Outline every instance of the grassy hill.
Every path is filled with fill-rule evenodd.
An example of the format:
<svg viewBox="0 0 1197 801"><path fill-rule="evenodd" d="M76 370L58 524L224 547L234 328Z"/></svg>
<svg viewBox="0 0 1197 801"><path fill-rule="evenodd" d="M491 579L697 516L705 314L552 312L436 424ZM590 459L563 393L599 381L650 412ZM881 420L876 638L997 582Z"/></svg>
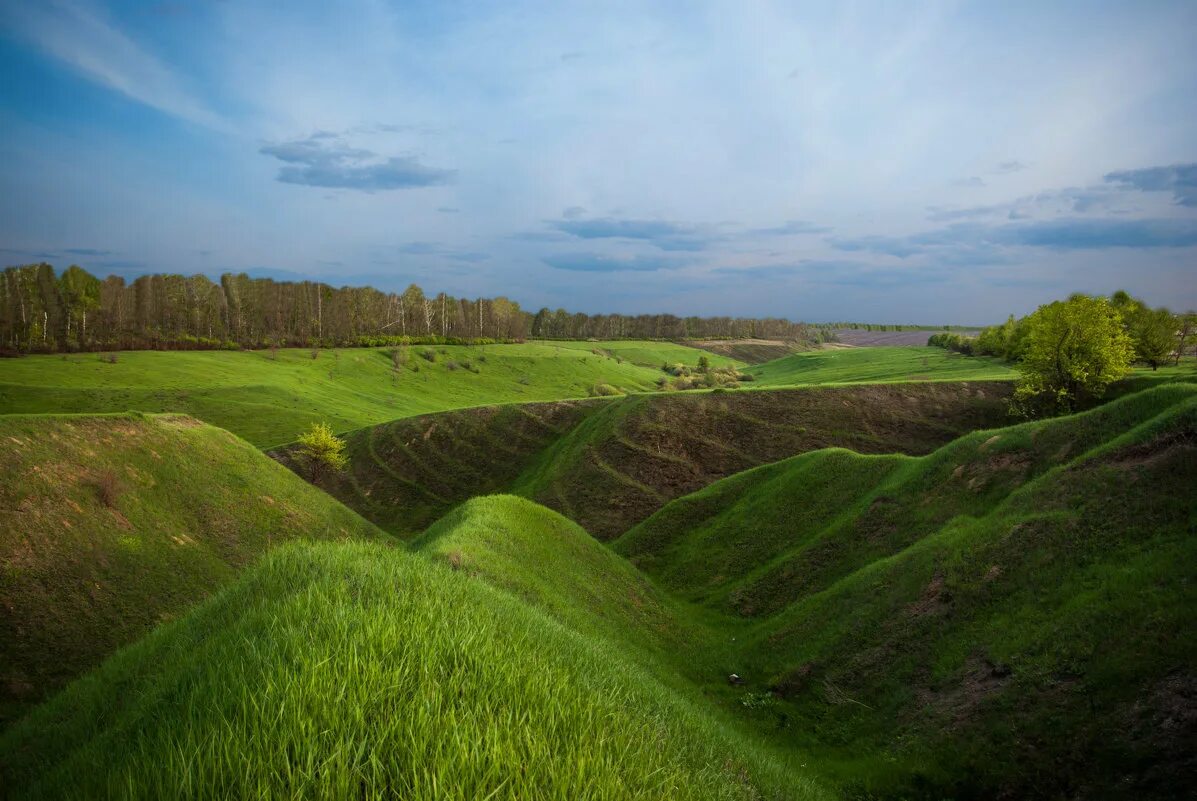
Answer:
<svg viewBox="0 0 1197 801"><path fill-rule="evenodd" d="M1197 388L1176 384L1129 396L1080 415L969 435L925 457L870 457L834 450L809 454L742 474L672 503L613 544L669 590L743 622L725 624L743 645L741 669L752 691L771 693L760 723L791 743L843 762L838 775L853 792L887 797L1168 798L1197 781L1192 745L1197 734L1197 641L1186 634L1197 627L1197 510L1191 496L1197 473Z"/></svg>
<svg viewBox="0 0 1197 801"><path fill-rule="evenodd" d="M757 339L731 339L729 340L702 340L688 341L683 344L734 359L747 364L760 364L787 356L797 351L807 349L811 346L802 343Z"/></svg>
<svg viewBox="0 0 1197 801"><path fill-rule="evenodd" d="M284 546L201 607L121 652L0 737L0 772L14 798L151 798L214 793L227 797L466 799L578 798L813 799L829 797L802 767L744 734L696 694L674 690L607 640L587 635L450 564L367 544L305 544ZM490 499L482 510L557 541L562 523L510 499ZM469 549L474 537L455 528L475 525L468 514L429 537L426 548L441 543Z"/></svg>
<svg viewBox="0 0 1197 801"><path fill-rule="evenodd" d="M984 381L1013 379L1016 371L1000 360L984 357L970 357L948 352L942 348L889 346L861 348L833 348L793 354L746 370L755 377L757 386L788 386L814 384L899 382L922 381Z"/></svg>
<svg viewBox="0 0 1197 801"><path fill-rule="evenodd" d="M347 349L320 352L316 360L304 349L281 349L274 357L266 351L122 352L114 365L103 361L95 354L0 359L0 413L85 413L129 411L185 413L228 430L263 448L292 441L313 422L326 420L339 432L406 416L487 404L586 398L597 383L628 391L651 390L660 374L660 362L646 366L611 355L591 353L596 343L512 344L511 345L411 347L406 366L395 372L390 349ZM668 349L671 356L693 365L702 352L664 343L639 343L656 351ZM637 343L618 343L630 353L638 352Z"/></svg>
<svg viewBox="0 0 1197 801"><path fill-rule="evenodd" d="M182 614L275 544L299 537L320 539L387 538L381 531L233 435L186 417L127 414L100 416L0 416L0 574L0 723L96 664L115 649L132 642L159 623Z"/></svg>
<svg viewBox="0 0 1197 801"><path fill-rule="evenodd" d="M937 383L770 391L656 394L605 400L479 408L399 420L344 435L351 461L347 472L321 483L334 496L392 533L410 538L468 497L492 492L514 492L554 508L602 539L615 537L671 500L736 472L805 451L834 446L850 447L862 452L925 453L969 431L1005 421L1009 383L976 384ZM272 453L289 462L287 448Z"/></svg>
<svg viewBox="0 0 1197 801"><path fill-rule="evenodd" d="M639 366L658 369L664 364L682 363L691 366L696 366L698 357L706 355L713 367L727 366L744 367L746 362L730 356L711 352L703 353L699 345L689 343L683 344L660 341L589 341L548 341L535 343L559 348L585 352L626 361Z"/></svg>

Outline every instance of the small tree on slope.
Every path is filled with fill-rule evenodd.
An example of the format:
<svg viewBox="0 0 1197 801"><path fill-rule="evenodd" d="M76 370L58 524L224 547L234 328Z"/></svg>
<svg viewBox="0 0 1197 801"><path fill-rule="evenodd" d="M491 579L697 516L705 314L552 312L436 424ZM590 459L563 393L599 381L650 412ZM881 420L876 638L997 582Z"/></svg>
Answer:
<svg viewBox="0 0 1197 801"><path fill-rule="evenodd" d="M344 469L348 461L344 451L344 442L335 436L327 423L322 422L313 424L309 430L300 436L298 440L300 456L307 466L311 480L316 481L330 473L338 472Z"/></svg>
<svg viewBox="0 0 1197 801"><path fill-rule="evenodd" d="M1135 347L1124 327L1119 313L1107 299L1075 295L1068 299L1039 307L1030 317L1024 359L1018 366L1021 376L1015 391L1014 404L1017 411L1027 416L1071 412L1083 401L1102 396L1110 384L1129 373Z"/></svg>

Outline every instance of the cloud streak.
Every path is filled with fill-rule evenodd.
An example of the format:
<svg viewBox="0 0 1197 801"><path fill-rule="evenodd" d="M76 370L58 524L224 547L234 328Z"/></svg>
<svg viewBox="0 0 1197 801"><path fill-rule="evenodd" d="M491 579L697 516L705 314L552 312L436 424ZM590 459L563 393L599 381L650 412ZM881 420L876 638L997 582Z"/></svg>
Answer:
<svg viewBox="0 0 1197 801"><path fill-rule="evenodd" d="M651 272L679 268L683 263L669 257L652 255L621 256L598 253L571 253L545 256L543 262L554 269L578 272L610 273L615 272Z"/></svg>
<svg viewBox="0 0 1197 801"><path fill-rule="evenodd" d="M137 44L106 19L102 13L85 2L6 3L0 8L0 19L5 27L16 32L90 81L120 93L137 102L162 112L213 129L226 132L231 128L224 119L185 89L180 79L164 64Z"/></svg>
<svg viewBox="0 0 1197 801"><path fill-rule="evenodd" d="M1171 192L1178 206L1197 207L1197 163L1190 163L1112 172L1104 176L1105 181L1149 192Z"/></svg>
<svg viewBox="0 0 1197 801"><path fill-rule="evenodd" d="M335 135L319 132L307 138L263 146L259 151L285 163L276 176L279 182L316 187L344 189L372 192L435 186L450 183L455 177L455 171L425 166L412 156L380 157L372 151L350 146Z"/></svg>

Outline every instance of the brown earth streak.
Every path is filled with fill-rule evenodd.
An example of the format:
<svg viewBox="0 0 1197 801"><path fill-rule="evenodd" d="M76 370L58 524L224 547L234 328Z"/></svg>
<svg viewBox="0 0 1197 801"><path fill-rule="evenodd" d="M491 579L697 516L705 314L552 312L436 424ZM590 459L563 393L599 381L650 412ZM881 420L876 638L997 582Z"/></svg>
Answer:
<svg viewBox="0 0 1197 801"><path fill-rule="evenodd" d="M809 349L808 345L798 342L790 342L779 340L755 339L733 339L729 340L706 340L684 341L678 343L688 346L731 358L750 364L760 364L790 355L792 353Z"/></svg>

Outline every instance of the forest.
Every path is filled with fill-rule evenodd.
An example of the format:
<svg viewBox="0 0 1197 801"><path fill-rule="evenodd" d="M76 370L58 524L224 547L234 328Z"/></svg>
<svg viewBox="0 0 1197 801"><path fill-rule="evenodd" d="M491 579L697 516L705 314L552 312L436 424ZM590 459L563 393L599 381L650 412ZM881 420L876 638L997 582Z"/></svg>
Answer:
<svg viewBox="0 0 1197 801"><path fill-rule="evenodd" d="M335 287L314 281L289 282L226 272L216 282L204 275L145 274L129 282L115 274L102 279L73 264L59 274L49 263L9 267L0 274L0 354L147 349L235 349L239 348L380 346L405 342L436 342L521 341L527 339L699 339L762 338L801 341L817 339L822 333L805 324L779 319L653 315L585 314L544 308L532 314L507 297L460 299L443 293L428 295L414 283L401 293L386 293L371 287Z"/></svg>

